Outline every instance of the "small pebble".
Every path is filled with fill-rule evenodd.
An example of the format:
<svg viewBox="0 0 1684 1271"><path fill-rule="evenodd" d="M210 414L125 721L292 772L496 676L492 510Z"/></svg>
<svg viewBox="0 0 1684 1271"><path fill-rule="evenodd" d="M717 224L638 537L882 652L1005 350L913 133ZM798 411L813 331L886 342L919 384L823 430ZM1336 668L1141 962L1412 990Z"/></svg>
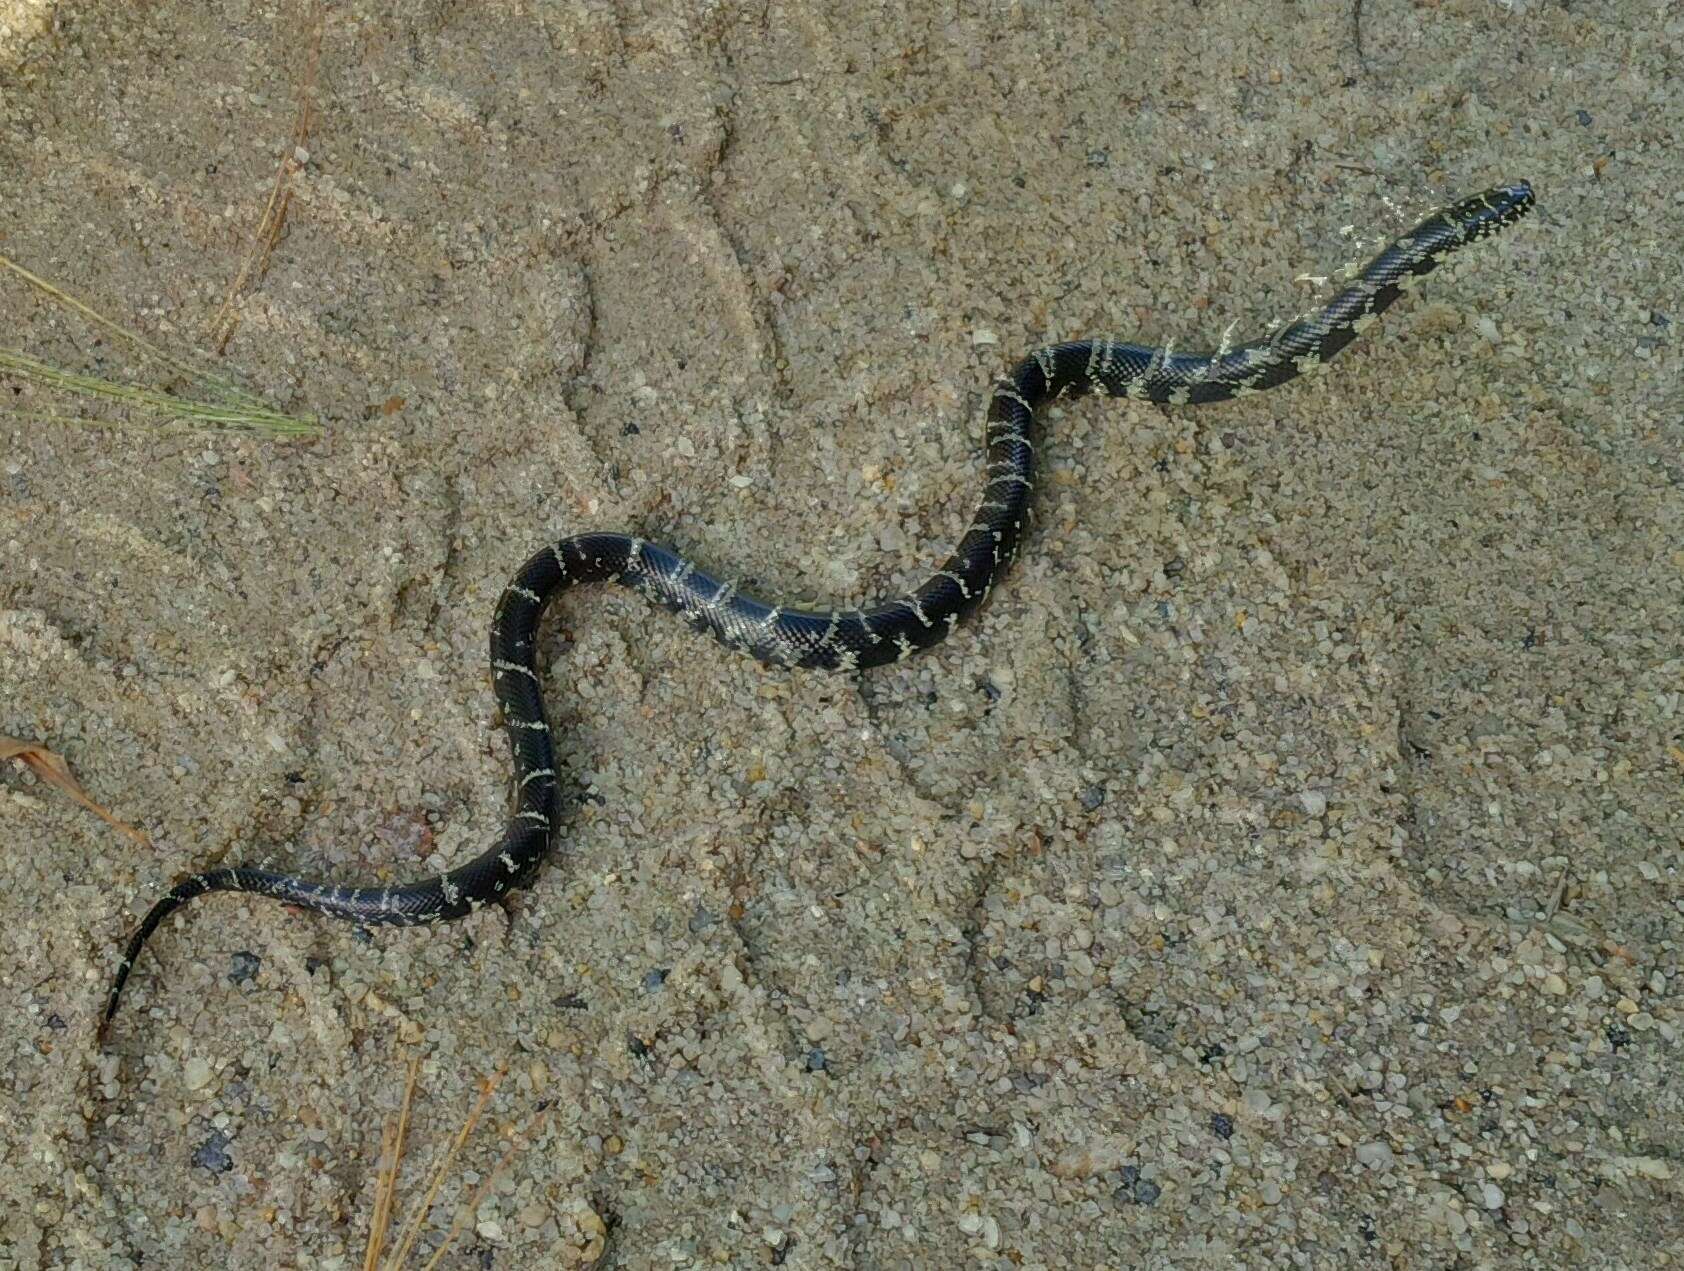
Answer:
<svg viewBox="0 0 1684 1271"><path fill-rule="evenodd" d="M209 1136L194 1153L191 1159L193 1165L217 1174L224 1173L232 1169L234 1164L226 1149L230 1141L227 1135L217 1132Z"/></svg>
<svg viewBox="0 0 1684 1271"><path fill-rule="evenodd" d="M255 978L261 968L261 959L255 954L249 951L239 951L232 955L227 979L234 984L248 983Z"/></svg>
<svg viewBox="0 0 1684 1271"><path fill-rule="evenodd" d="M714 927L718 921L717 917L705 908L698 906L693 912L687 923L689 931L693 934L700 934Z"/></svg>
<svg viewBox="0 0 1684 1271"><path fill-rule="evenodd" d="M1392 1149L1386 1142L1376 1141L1357 1145L1355 1155L1358 1162L1373 1170L1380 1171L1391 1169L1395 1159Z"/></svg>

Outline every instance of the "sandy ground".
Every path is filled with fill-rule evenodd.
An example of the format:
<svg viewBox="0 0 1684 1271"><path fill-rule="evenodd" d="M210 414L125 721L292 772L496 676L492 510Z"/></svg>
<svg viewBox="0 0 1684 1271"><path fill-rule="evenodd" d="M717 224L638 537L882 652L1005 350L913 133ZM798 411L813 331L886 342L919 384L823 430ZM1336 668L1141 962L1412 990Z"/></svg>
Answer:
<svg viewBox="0 0 1684 1271"><path fill-rule="evenodd" d="M1654 1L1300 3L925 4L417 3L335 5L286 228L222 361L278 404L324 416L320 443L86 429L0 416L0 729L63 751L94 795L154 838L146 851L8 764L0 776L0 1266L361 1266L382 1123L400 1101L405 1055L424 1058L400 1217L487 1073L509 1067L422 1248L545 1100L550 1105L443 1263L453 1267L1674 1266L1684 1167L1684 427L1684 10ZM766 672L618 593L568 596L546 626L547 689L575 804L560 853L516 908L435 930L376 934L232 897L192 906L155 937L104 1055L91 1026L123 934L174 876L215 862L263 861L344 882L410 876L468 857L499 833L508 770L482 650L502 582L542 540L589 527L636 529L778 598L864 599L920 579L965 524L980 485L979 424L988 379L1039 340L1102 333L1195 346L1305 308L1325 279L1443 197L1525 176L1540 192L1534 217L1440 273L1322 378L1197 411L1088 400L1052 412L1036 530L1019 566L982 616L929 656L855 679ZM293 5L101 4L20 5L0 65L0 250L165 345L198 347L241 266L292 130L309 23ZM7 279L5 343L73 368L123 375L128 354ZM65 406L0 379L0 413Z"/></svg>

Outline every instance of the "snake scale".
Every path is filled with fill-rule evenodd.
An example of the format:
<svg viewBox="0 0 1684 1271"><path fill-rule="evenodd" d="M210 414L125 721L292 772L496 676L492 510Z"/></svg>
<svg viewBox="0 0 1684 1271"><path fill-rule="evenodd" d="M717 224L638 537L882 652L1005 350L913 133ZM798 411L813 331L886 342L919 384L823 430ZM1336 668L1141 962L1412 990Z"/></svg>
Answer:
<svg viewBox="0 0 1684 1271"><path fill-rule="evenodd" d="M986 483L974 519L951 557L914 592L868 609L809 611L760 601L713 577L667 548L621 533L587 533L544 546L520 568L499 598L489 636L495 693L512 750L516 807L500 840L481 855L436 877L393 887L340 887L259 869L221 868L186 877L153 905L127 943L99 1023L102 1038L142 945L165 917L194 897L217 891L243 891L366 925L409 925L454 920L529 883L551 847L560 813L554 750L544 708L536 654L539 620L547 605L559 592L583 583L616 582L683 616L691 625L769 665L849 672L901 659L941 641L987 598L1017 554L1033 488L1036 412L1055 397L1093 392L1169 405L1198 404L1235 398L1283 384L1329 360L1445 256L1518 220L1533 206L1532 188L1523 181L1469 197L1432 214L1387 246L1322 308L1258 341L1212 353L1184 353L1103 339L1062 343L1034 351L995 385L986 422Z"/></svg>

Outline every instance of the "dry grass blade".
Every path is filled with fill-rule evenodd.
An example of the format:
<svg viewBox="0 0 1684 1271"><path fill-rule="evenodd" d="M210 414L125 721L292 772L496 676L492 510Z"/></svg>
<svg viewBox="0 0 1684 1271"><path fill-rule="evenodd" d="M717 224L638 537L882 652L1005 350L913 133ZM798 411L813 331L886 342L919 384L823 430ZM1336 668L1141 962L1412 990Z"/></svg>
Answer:
<svg viewBox="0 0 1684 1271"><path fill-rule="evenodd" d="M389 1118L382 1126L381 1150L376 1173L374 1205L363 1263L363 1271L378 1271L380 1257L389 1225L391 1196L395 1188L400 1159L397 1152L396 1122Z"/></svg>
<svg viewBox="0 0 1684 1271"><path fill-rule="evenodd" d="M75 312L108 334L132 346L147 356L170 368L189 380L210 386L220 395L239 404L264 408L263 402L230 382L174 356L112 320L5 255L0 254L0 266L12 272L51 300Z"/></svg>
<svg viewBox="0 0 1684 1271"><path fill-rule="evenodd" d="M478 1124L486 1105L507 1071L506 1063L490 1077L482 1082L481 1092L470 1113L447 1150L436 1165L423 1198L404 1228L398 1247L386 1265L389 1271L399 1271L412 1250L445 1176L466 1142Z"/></svg>
<svg viewBox="0 0 1684 1271"><path fill-rule="evenodd" d="M251 246L209 330L217 352L221 354L240 325L236 306L241 296L265 275L273 250L280 238L292 196L291 178L304 164L300 156L309 137L315 118L314 96L325 23L325 8L318 0L309 8L309 33L303 72L298 88L298 106L289 147L279 163L269 199L253 235Z"/></svg>
<svg viewBox="0 0 1684 1271"><path fill-rule="evenodd" d="M396 1123L388 1121L383 1131L381 1163L376 1186L375 1206L364 1263L364 1271L378 1271L380 1258L390 1224L400 1162L406 1141L410 1112L418 1079L420 1056L412 1056L409 1061L404 1092Z"/></svg>
<svg viewBox="0 0 1684 1271"><path fill-rule="evenodd" d="M159 391L134 387L97 377L66 371L14 350L0 349L0 372L79 395L111 400L134 408L163 421L171 420L213 426L235 431L261 431L277 437L299 437L319 435L320 427L312 420L286 415L255 401L230 404L189 400ZM108 424L116 421L71 416L53 417L81 423Z"/></svg>
<svg viewBox="0 0 1684 1271"><path fill-rule="evenodd" d="M479 1123L489 1101L507 1072L506 1063L482 1083L478 1098L446 1151L431 1170L424 1196L402 1228L397 1248L388 1254L385 1243L394 1210L397 1177L406 1141L410 1114L418 1078L420 1058L411 1057L399 1117L384 1124L369 1238L362 1271L400 1271L413 1250L427 1216L431 1212L445 1177ZM458 1205L455 1219L422 1271L436 1271L465 1225L513 1159L548 1118L552 1106L544 1105L525 1125L507 1132L509 1141L495 1164L464 1204Z"/></svg>
<svg viewBox="0 0 1684 1271"><path fill-rule="evenodd" d="M531 1133L537 1130L548 1116L547 1107L532 1119L524 1131L516 1132L495 1165L472 1195L465 1207L460 1208L442 1243L425 1266L424 1271L433 1271L452 1245L468 1217L474 1214L490 1189Z"/></svg>
<svg viewBox="0 0 1684 1271"><path fill-rule="evenodd" d="M206 395L203 401L62 369L15 349L0 348L0 374L82 397L108 401L149 416L154 427L174 420L192 426L262 433L279 439L320 436L322 429L315 417L290 415L273 409L261 399L225 379L166 352L2 254L0 267L18 276L37 291L176 373ZM91 424L134 422L44 412L6 410L0 417Z"/></svg>
<svg viewBox="0 0 1684 1271"><path fill-rule="evenodd" d="M145 834L120 820L90 797L73 775L65 759L41 744L0 735L0 760L16 758L30 768L43 781L72 799L142 845L150 847L151 843Z"/></svg>

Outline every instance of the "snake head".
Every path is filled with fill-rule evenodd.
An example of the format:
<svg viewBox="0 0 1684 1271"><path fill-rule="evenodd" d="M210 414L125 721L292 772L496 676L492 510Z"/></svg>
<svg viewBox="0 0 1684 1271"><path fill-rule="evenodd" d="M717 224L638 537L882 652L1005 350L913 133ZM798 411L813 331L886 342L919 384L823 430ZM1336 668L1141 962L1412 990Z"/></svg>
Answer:
<svg viewBox="0 0 1684 1271"><path fill-rule="evenodd" d="M1535 201L1532 188L1527 181L1497 187L1465 199L1446 212L1448 218L1462 227L1465 240L1485 237L1515 222L1531 209Z"/></svg>

